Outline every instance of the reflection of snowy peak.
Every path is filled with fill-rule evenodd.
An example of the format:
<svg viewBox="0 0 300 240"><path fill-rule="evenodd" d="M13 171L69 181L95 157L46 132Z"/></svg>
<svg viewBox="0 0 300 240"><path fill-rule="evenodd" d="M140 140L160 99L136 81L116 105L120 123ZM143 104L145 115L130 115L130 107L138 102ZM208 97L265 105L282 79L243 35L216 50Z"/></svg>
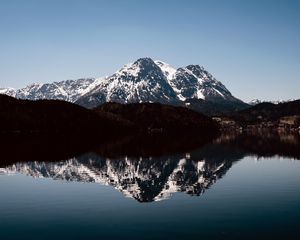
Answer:
<svg viewBox="0 0 300 240"><path fill-rule="evenodd" d="M169 198L172 193L179 192L186 192L187 194L200 196L198 195L202 194L212 184L226 172L230 166L225 166L225 163L216 164L210 164L204 160L196 162L190 161L183 158L178 163L176 167L169 176L167 182L162 190L156 198L155 196L155 200L159 200Z"/></svg>
<svg viewBox="0 0 300 240"><path fill-rule="evenodd" d="M20 173L38 178L51 178L55 180L90 182L112 185L126 196L134 198L141 202L157 201L168 198L175 192L185 192L192 195L199 195L226 172L232 165L225 162L216 163L203 160L198 162L187 159L183 156L176 156L172 158L165 157L157 158L146 158L134 159L125 157L118 159L105 159L93 154L88 154L83 156L55 163L40 162L20 163L4 168L0 168L0 173L4 174Z"/></svg>
<svg viewBox="0 0 300 240"><path fill-rule="evenodd" d="M22 89L0 88L0 94L6 94L17 98L34 100L39 99L58 99L73 102L86 107L91 108L106 102L132 103L147 102L156 102L172 104L177 104L188 99L202 99L214 101L219 101L240 102L238 99L234 98L222 83L218 81L208 72L204 68L197 65L191 65L177 69L172 67L168 64L158 60L154 61L150 58L141 58L132 63L128 64L115 73L108 77L95 79L90 78L42 84L32 84Z"/></svg>

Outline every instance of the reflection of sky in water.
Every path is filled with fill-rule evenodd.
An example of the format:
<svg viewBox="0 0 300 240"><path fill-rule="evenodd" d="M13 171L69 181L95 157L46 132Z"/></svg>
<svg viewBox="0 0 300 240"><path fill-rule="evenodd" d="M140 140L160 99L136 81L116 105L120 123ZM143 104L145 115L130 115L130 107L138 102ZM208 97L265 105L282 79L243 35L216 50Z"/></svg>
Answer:
<svg viewBox="0 0 300 240"><path fill-rule="evenodd" d="M188 194L180 193L173 194L169 200L142 204L126 197L112 187L94 183L88 183L57 181L48 178L36 179L22 175L0 175L0 187L1 191L0 206L0 233L7 239L22 233L25 237L34 236L38 240L42 236L49 239L59 236L72 238L89 237L113 237L142 238L168 237L173 239L183 237L194 237L198 240L199 236L214 238L230 236L232 238L265 236L286 237L300 233L297 226L300 215L300 161L275 157L257 160L253 157L246 157L240 161L235 162L222 178L213 183L205 193L199 197L192 197Z"/></svg>

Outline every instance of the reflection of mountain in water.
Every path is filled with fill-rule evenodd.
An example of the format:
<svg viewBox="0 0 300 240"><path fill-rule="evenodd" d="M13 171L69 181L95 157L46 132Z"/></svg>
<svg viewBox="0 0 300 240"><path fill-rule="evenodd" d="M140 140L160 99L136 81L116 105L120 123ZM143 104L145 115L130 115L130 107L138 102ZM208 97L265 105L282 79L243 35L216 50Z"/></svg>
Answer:
<svg viewBox="0 0 300 240"><path fill-rule="evenodd" d="M1 155L0 174L20 173L39 178L44 177L58 180L101 183L113 186L127 196L142 202L158 201L169 197L176 192L184 192L191 195L200 195L231 168L232 164L246 156L269 157L277 155L296 159L300 159L300 135L277 135L264 133L252 135L224 135L207 144L203 141L193 141L161 138L163 139L150 138L146 141L139 138L135 140L130 138L101 145L90 153L84 154L74 158L70 151L78 148L72 145L64 152L65 148L58 145L44 144L40 145L24 144L16 145L23 147L22 155L12 154L19 151L19 147L14 146L3 148ZM48 157L53 151L55 154ZM69 160L62 161L64 158Z"/></svg>
<svg viewBox="0 0 300 240"><path fill-rule="evenodd" d="M87 182L93 182L111 185L122 192L125 196L132 197L141 202L157 201L168 198L172 193L179 192L185 192L192 195L199 195L219 178L222 177L231 166L231 161L222 160L218 161L197 160L191 159L190 154L180 154L172 156L150 158L152 157L134 158L124 157L116 159L106 159L94 154L85 154L85 155L56 163L44 162L17 163L7 167L0 169L0 173L15 173L17 172L39 178L45 177L60 180Z"/></svg>

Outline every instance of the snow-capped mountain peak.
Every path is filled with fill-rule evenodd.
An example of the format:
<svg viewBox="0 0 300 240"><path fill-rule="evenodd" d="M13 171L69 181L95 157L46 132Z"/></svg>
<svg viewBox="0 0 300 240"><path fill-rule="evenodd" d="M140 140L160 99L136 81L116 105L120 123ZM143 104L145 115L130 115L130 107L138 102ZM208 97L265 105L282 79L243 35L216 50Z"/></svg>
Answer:
<svg viewBox="0 0 300 240"><path fill-rule="evenodd" d="M126 65L114 74L106 78L94 89L77 101L78 104L88 107L95 107L105 102L133 103L146 102L152 102L171 103L179 100L176 94L168 82L166 77L160 67L150 58L141 58L132 63Z"/></svg>
<svg viewBox="0 0 300 240"><path fill-rule="evenodd" d="M141 58L133 63L126 65L114 74L108 77L94 89L79 99L77 104L92 108L106 102L116 102L123 103L144 102L177 103L194 98L215 101L240 101L232 96L228 89L222 83L218 81L207 71L202 67L198 65L189 65L185 67L176 69L164 62L159 60L154 61L150 58Z"/></svg>
<svg viewBox="0 0 300 240"><path fill-rule="evenodd" d="M16 93L16 90L13 88L0 88L0 94L9 95L7 96L15 97Z"/></svg>
<svg viewBox="0 0 300 240"><path fill-rule="evenodd" d="M60 81L62 82L57 82L41 84L42 83L34 83L27 86L19 89L5 88L0 89L0 94L4 94L21 99L37 100L40 99L54 99L63 100L67 101L74 102L80 97L88 92L92 89L99 83L99 79L89 78L81 78L83 79Z"/></svg>
<svg viewBox="0 0 300 240"><path fill-rule="evenodd" d="M294 101L297 99L293 99L281 100L283 99L277 100L266 100L254 99L249 102L247 103L252 106L262 103L268 103L277 104L289 102Z"/></svg>
<svg viewBox="0 0 300 240"><path fill-rule="evenodd" d="M155 63L151 58L141 58L132 63L126 64L126 65L114 74L112 76L116 75L119 76L125 75L127 77L131 76L132 77L141 77L141 75L146 74L150 74L154 71L156 71L159 69Z"/></svg>
<svg viewBox="0 0 300 240"><path fill-rule="evenodd" d="M110 76L101 78L85 78L51 83L39 84L32 84L20 89L15 90L10 88L0 89L0 94L6 94L17 98L34 100L41 99L56 99L68 101L90 108L95 107L106 102L132 103L147 102L157 102L171 104L179 104L189 99L201 99L213 101L229 101L234 102L239 100L233 97L226 87L222 83L218 81L207 71L202 67L198 65L190 65L183 67L177 69L162 61L158 60L154 61L150 58L138 58L135 62L127 64Z"/></svg>

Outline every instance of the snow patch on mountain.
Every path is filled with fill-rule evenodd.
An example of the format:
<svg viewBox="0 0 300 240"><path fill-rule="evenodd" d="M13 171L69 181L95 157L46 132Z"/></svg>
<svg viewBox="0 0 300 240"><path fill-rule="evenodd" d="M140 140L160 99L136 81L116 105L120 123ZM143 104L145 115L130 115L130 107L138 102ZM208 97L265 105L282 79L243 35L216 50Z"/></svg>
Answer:
<svg viewBox="0 0 300 240"><path fill-rule="evenodd" d="M176 68L174 68L170 65L164 62L159 60L155 60L154 62L159 66L163 73L166 77L169 82L172 78L173 80L174 75L176 71Z"/></svg>
<svg viewBox="0 0 300 240"><path fill-rule="evenodd" d="M13 88L0 88L0 94L9 95L7 96L15 97L16 93L16 90Z"/></svg>

